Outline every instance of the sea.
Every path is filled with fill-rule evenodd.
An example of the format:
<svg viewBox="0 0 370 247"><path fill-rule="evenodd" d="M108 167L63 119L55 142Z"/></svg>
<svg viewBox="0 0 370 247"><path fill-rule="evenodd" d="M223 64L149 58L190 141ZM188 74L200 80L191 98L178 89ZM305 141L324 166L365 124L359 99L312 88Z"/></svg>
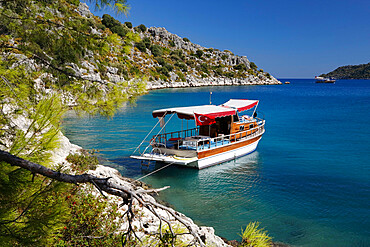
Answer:
<svg viewBox="0 0 370 247"><path fill-rule="evenodd" d="M230 239L240 240L241 231L249 222L256 221L265 229L275 242L282 242L294 246L345 246L370 246L370 80L338 80L333 84L316 83L311 79L279 79L283 82L290 80L290 84L276 85L232 86L215 86L195 88L164 89L152 91L138 98L135 103L123 106L112 119L99 116L77 116L72 111L65 115L63 126L63 132L72 142L86 149L93 149L104 164L116 168L125 176L138 179L161 167L161 164L151 163L149 167L141 166L140 161L129 159L130 155L156 123L151 114L153 110L172 107L208 104L210 100L217 105L232 99L259 99L258 114L266 119L266 131L255 152L232 161L201 170L180 167L172 165L141 180L157 188L170 185L170 188L160 193L160 199L166 201L175 209L192 218L197 225L213 227L217 235ZM194 126L194 122L188 122L189 127Z"/></svg>

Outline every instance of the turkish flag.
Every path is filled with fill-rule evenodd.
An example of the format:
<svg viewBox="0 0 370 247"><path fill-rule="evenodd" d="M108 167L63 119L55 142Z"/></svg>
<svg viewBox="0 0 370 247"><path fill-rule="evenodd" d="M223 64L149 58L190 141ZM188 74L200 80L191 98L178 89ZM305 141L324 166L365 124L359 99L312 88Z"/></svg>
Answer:
<svg viewBox="0 0 370 247"><path fill-rule="evenodd" d="M200 126L203 125L210 125L214 123L216 123L215 118L214 118L210 116L194 113L194 116L196 121L196 125Z"/></svg>

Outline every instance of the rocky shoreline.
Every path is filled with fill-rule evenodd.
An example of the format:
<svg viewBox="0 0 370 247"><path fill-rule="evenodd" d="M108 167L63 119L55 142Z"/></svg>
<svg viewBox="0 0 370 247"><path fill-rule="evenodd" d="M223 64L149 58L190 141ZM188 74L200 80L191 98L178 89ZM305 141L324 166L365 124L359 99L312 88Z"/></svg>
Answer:
<svg viewBox="0 0 370 247"><path fill-rule="evenodd" d="M122 177L118 170L113 168L101 165L100 165L94 170L89 170L88 173L103 178L111 177L111 181L119 185L123 185L132 189L133 190L144 189L148 189L148 186L144 183L128 178ZM160 223L153 213L145 208L140 206L137 202L133 202L139 216L135 218L132 223L135 227L145 230L141 232L137 232L138 237L143 237L147 234L153 234L158 231ZM192 228L201 238L205 242L207 246L220 246L222 247L233 246L228 244L220 237L216 235L214 230L212 227L200 226L196 225L193 220L181 213L176 211L174 211L181 219L191 225ZM70 143L69 139L61 133L60 136L60 147L52 153L52 160L54 164L58 164L63 163L68 166L68 163L65 158L71 153L79 152L82 148L74 144ZM176 225L180 223L173 218L164 210L158 208L156 209L157 213L163 217L166 217L171 224ZM188 235L180 235L179 237L183 242L191 244L192 238ZM113 196L109 196L110 201L116 203L122 203ZM151 201L157 201L154 197L146 193L145 197ZM127 222L121 226L121 230L127 230L128 224ZM123 212L127 210L128 205L124 205L120 210ZM94 190L89 192L98 196L99 192Z"/></svg>
<svg viewBox="0 0 370 247"><path fill-rule="evenodd" d="M179 88L192 87L215 86L227 86L248 85L278 85L283 84L275 78L260 80L253 76L246 78L241 79L241 78L214 77L210 77L202 79L197 78L193 76L187 76L185 83L180 81L176 82L156 81L151 81L147 82L147 90L151 90L167 88Z"/></svg>
<svg viewBox="0 0 370 247"><path fill-rule="evenodd" d="M233 247L240 246L241 243L235 240L228 240L215 234L215 231L213 227L201 226L196 225L191 218L177 211L173 210L181 219L191 225L192 229L197 233L206 244L208 246ZM89 170L88 173L98 177L106 178L110 176L112 181L117 184L126 186L134 190L143 189L147 189L151 186L139 181L122 176L119 171L114 168L102 165L100 165L94 170ZM143 238L145 234L153 234L158 231L160 222L159 221L152 212L143 208L136 202L134 204L140 216L135 218L133 222L134 226L145 230L137 235ZM78 153L83 147L70 143L69 139L60 132L60 147L52 153L52 159L54 164L67 163L66 158L70 153ZM174 225L178 225L180 223L169 216L165 210L157 209L157 213L166 217L169 217L169 222ZM167 207L172 207L167 203L156 199L157 195L153 194L153 195L146 194L145 196L151 201L155 201ZM179 237L182 241L190 244L193 241L189 235L180 235ZM274 242L271 247L289 247L289 245L278 242ZM108 196L109 200L114 203L122 203L113 196ZM98 191L95 189L89 192L95 195L99 195ZM121 226L121 230L127 229L128 225L127 223ZM120 209L123 212L127 210L127 204Z"/></svg>

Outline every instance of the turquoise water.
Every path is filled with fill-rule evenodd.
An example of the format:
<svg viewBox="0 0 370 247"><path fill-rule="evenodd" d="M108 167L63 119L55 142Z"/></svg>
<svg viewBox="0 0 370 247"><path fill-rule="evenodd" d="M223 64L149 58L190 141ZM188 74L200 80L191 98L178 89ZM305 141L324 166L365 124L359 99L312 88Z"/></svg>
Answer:
<svg viewBox="0 0 370 247"><path fill-rule="evenodd" d="M152 109L191 105L204 104L209 103L209 92L213 91L212 102L216 104L224 103L230 98L260 99L259 109L266 117L266 131L255 153L236 160L206 169L200 171L178 167L169 167L143 180L157 187L168 185L172 187L161 193L161 197L173 205L175 209L192 218L196 223L214 227L217 234L230 239L240 239L239 235L241 227L245 227L250 221L259 221L275 240L298 246L370 246L370 81L362 80L340 80L333 84L315 84L313 80L289 79L290 85L215 87L156 90L139 98L135 106L125 106L111 121L101 117L77 118L71 114L67 115L64 123L65 133L71 141L86 148L99 150L101 158L108 164L120 170L123 175L136 178L144 175L149 171L140 169L140 162L127 158L156 122L151 116ZM149 170L155 169L153 164Z"/></svg>

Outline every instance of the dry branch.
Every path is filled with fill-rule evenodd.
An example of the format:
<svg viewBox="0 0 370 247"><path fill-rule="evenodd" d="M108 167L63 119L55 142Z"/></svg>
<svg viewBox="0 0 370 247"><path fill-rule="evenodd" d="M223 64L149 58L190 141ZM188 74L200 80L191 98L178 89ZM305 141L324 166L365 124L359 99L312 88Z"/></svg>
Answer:
<svg viewBox="0 0 370 247"><path fill-rule="evenodd" d="M137 238L135 233L131 225L131 222L135 215L131 209L134 198L137 201L155 215L159 220L161 226L163 220L168 225L171 232L173 233L173 231L169 221L158 214L155 210L157 208L164 210L176 220L186 227L191 235L194 237L195 243L201 246L205 246L198 233L193 229L192 225L182 219L175 210L162 205L154 201L146 200L144 195L148 193L158 192L169 187L157 189L143 190L145 189L132 190L132 189L109 181L110 178L99 178L90 174L75 175L71 175L59 172L38 164L28 161L2 150L0 150L0 162L2 161L14 166L21 167L30 171L58 181L75 184L82 183L92 183L100 192L104 191L109 194L117 196L123 199L123 203L129 205L128 209L125 213L127 216L129 223L128 231L124 234L129 238L132 233ZM161 228L160 230L160 235L162 235Z"/></svg>

